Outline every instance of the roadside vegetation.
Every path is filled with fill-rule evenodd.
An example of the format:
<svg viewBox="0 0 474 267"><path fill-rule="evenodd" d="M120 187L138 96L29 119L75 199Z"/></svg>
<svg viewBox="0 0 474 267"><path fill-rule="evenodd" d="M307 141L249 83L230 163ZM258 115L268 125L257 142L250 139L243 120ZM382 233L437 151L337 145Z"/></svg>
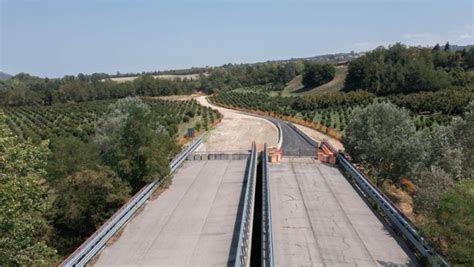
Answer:
<svg viewBox="0 0 474 267"><path fill-rule="evenodd" d="M474 246L474 159L473 155L474 145L474 101L467 106L463 116L455 119L448 125L417 131L414 123L410 118L408 110L396 106L390 103L374 103L363 109L356 109L348 125L343 142L345 149L358 163L362 164L379 188L385 189L391 184L402 186L414 197L414 214L408 214L431 241L438 251L447 257L450 262L467 266L472 266L474 259L472 253Z"/></svg>
<svg viewBox="0 0 474 267"><path fill-rule="evenodd" d="M198 131L204 130L221 116L218 112L198 104L195 100L173 101L129 97L115 101L109 100L39 106L4 107L4 112L0 113L1 144L0 179L0 206L0 266L53 266L64 256L71 252L93 232L146 183L167 175L169 162L179 149L175 141L183 136L178 130L181 124L187 124Z"/></svg>

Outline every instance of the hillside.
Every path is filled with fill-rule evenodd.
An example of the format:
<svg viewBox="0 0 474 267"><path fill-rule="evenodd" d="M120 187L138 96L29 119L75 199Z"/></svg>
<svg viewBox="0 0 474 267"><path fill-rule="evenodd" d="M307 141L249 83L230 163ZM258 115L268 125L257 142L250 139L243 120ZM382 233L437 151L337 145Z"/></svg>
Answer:
<svg viewBox="0 0 474 267"><path fill-rule="evenodd" d="M153 78L158 79L176 80L183 79L192 80L196 79L200 77L200 74L164 74L160 75L153 75ZM118 77L110 78L110 80L120 83L130 81L137 79L137 78L141 76L139 75L135 76L123 77ZM209 74L205 73L202 75L206 76Z"/></svg>
<svg viewBox="0 0 474 267"><path fill-rule="evenodd" d="M324 92L333 92L340 91L344 86L344 81L347 74L347 67L336 67L336 73L334 79L327 83L317 87L311 88L305 88L302 84L302 76L300 75L296 76L294 79L289 82L282 92L282 96L298 96L311 95L318 94Z"/></svg>
<svg viewBox="0 0 474 267"><path fill-rule="evenodd" d="M12 77L13 76L4 72L1 72L0 70L0 81L2 80L6 80Z"/></svg>

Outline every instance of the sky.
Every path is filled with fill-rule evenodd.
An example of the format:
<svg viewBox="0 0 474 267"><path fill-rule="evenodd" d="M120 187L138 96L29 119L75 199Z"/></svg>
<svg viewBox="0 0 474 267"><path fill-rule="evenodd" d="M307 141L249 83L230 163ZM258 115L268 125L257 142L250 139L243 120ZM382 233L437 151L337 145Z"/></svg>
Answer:
<svg viewBox="0 0 474 267"><path fill-rule="evenodd" d="M0 71L12 74L24 72L43 77L59 77L81 73L105 72L111 74L222 65L228 63L247 63L312 56L332 53L369 50L381 45L387 46L396 42L401 42L408 45L429 45L449 43L459 45L474 44L474 1L432 0L391 1L387 0L354 1L289 1L252 0L176 1L72 0L0 0Z"/></svg>

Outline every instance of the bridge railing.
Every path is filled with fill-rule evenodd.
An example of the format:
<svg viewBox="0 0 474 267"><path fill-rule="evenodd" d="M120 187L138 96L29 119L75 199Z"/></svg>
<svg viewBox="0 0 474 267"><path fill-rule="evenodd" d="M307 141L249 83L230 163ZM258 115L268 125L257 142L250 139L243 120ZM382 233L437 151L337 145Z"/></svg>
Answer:
<svg viewBox="0 0 474 267"><path fill-rule="evenodd" d="M138 192L110 218L91 236L67 258L59 265L64 267L75 266L85 266L104 246L116 232L124 226L127 222L160 185L165 178L163 177L145 186ZM169 166L170 168L170 173L173 173L177 169L190 153L196 149L203 141L203 137L198 137L191 142L183 151L172 160Z"/></svg>
<svg viewBox="0 0 474 267"><path fill-rule="evenodd" d="M403 214L374 186L369 182L368 178L355 167L342 153L338 153L337 156L338 163L346 173L352 177L364 194L377 204L383 211L383 212L389 221L415 249L418 253L429 261L432 266L450 266L440 255L438 255L434 249L427 245L425 240L414 228Z"/></svg>
<svg viewBox="0 0 474 267"><path fill-rule="evenodd" d="M262 239L262 254L261 265L266 267L270 267L274 266L273 240L272 229L271 204L270 194L269 177L268 156L267 145L265 144L262 154Z"/></svg>
<svg viewBox="0 0 474 267"><path fill-rule="evenodd" d="M254 206L255 199L256 181L256 177L257 157L256 146L253 142L246 175L246 180L245 191L241 221L238 240L237 251L235 261L235 267L250 266L250 257L253 228Z"/></svg>

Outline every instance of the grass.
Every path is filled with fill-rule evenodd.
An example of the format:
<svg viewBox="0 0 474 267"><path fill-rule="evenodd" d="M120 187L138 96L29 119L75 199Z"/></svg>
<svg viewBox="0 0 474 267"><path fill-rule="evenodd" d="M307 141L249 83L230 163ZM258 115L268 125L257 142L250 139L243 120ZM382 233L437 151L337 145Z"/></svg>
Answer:
<svg viewBox="0 0 474 267"><path fill-rule="evenodd" d="M474 79L474 70L469 70L471 71L467 71L467 75L470 79Z"/></svg>
<svg viewBox="0 0 474 267"><path fill-rule="evenodd" d="M327 83L317 87L313 88L305 88L302 84L302 75L297 76L291 81L287 85L282 92L282 96L299 96L312 95L321 93L326 92L336 92L341 90L344 86L344 81L347 74L347 67L340 67L336 69L335 76L333 80Z"/></svg>
<svg viewBox="0 0 474 267"><path fill-rule="evenodd" d="M180 123L178 126L178 130L177 139L179 139L183 138L184 135L188 133L188 128L193 128L196 126L197 122L201 121L202 117L203 116L197 116L196 114L196 116L192 118L187 122Z"/></svg>

